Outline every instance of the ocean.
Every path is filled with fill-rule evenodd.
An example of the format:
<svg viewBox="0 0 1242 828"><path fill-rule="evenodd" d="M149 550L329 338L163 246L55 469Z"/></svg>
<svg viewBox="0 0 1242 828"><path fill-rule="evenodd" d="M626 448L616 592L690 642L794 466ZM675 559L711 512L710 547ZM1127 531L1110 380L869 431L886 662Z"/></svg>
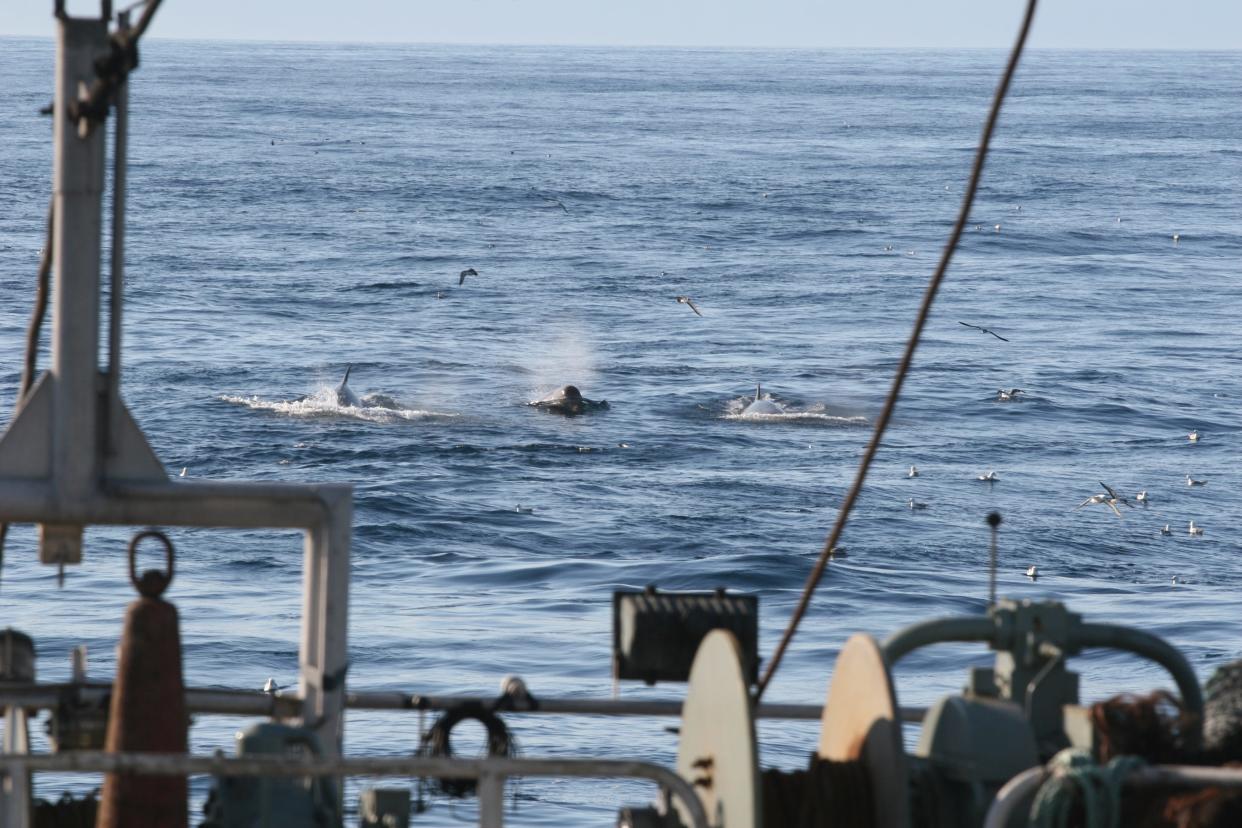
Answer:
<svg viewBox="0 0 1242 828"><path fill-rule="evenodd" d="M615 588L734 589L760 596L762 655L770 655L848 486L957 208L1003 51L797 51L280 44L149 41L132 81L124 396L170 474L202 479L354 483L350 688L492 695L507 672L524 676L534 696L610 696L611 592ZM975 207L881 452L810 613L766 699L820 703L839 647L855 631L883 637L916 619L981 614L987 601L988 511L1001 512L999 590L1006 597L1062 600L1089 619L1141 626L1180 647L1203 679L1242 650L1239 471L1242 280L1242 53L1032 51L1008 98ZM188 684L253 688L296 682L302 546L296 533L172 530ZM51 40L7 39L0 57L0 407L12 411L50 189ZM84 561L63 584L36 560L32 526L11 530L0 591L0 621L35 637L41 680L65 680L72 646L86 643L93 677L111 676L123 607L133 596L124 563L128 530L90 529ZM677 745L666 720L510 717L524 755L633 756L671 764ZM517 785L511 825L612 825L617 807L651 799L640 783L530 781ZM933 647L905 659L896 673L898 702L922 706L962 686L969 666L990 661L984 646ZM1087 700L1172 685L1159 667L1116 652L1090 651L1072 660ZM399 756L417 749L416 714L350 714L346 751ZM817 723L763 723L763 764L798 767L818 741ZM567 419L525 405L568 382L609 410ZM228 750L241 720L199 717L191 734L195 751ZM1105 483L1148 506L1073 509ZM455 826L474 812L439 799L416 824ZM783 410L767 418L739 417L759 382ZM362 407L340 408L330 393L349 367ZM682 687L620 685L621 698L676 698ZM43 779L45 795L89 782Z"/></svg>

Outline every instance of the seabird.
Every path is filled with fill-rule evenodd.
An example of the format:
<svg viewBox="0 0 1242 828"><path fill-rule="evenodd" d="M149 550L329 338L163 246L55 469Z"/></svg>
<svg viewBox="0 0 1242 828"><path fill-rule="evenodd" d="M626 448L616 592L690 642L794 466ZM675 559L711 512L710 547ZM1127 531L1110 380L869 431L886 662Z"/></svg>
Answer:
<svg viewBox="0 0 1242 828"><path fill-rule="evenodd" d="M1189 521L1188 530L1189 535L1194 536L1199 536L1203 535L1204 531L1202 527L1196 526L1193 520Z"/></svg>
<svg viewBox="0 0 1242 828"><path fill-rule="evenodd" d="M1196 429L1190 432L1187 436L1190 442L1198 442L1200 435Z"/></svg>
<svg viewBox="0 0 1242 828"><path fill-rule="evenodd" d="M276 695L279 690L285 689L286 686L278 685L273 677L269 677L262 688L262 692L272 695Z"/></svg>
<svg viewBox="0 0 1242 828"><path fill-rule="evenodd" d="M1136 502L1142 503L1146 507L1148 504L1148 494L1146 490L1142 490L1136 494L1135 498Z"/></svg>
<svg viewBox="0 0 1242 828"><path fill-rule="evenodd" d="M997 395L997 401L1012 401L1016 400L1017 396L1024 393L1023 389L1016 388L1007 390L1003 389L998 390Z"/></svg>
<svg viewBox="0 0 1242 828"><path fill-rule="evenodd" d="M829 556L832 558L848 557L848 551L843 547L832 547L829 552Z"/></svg>
<svg viewBox="0 0 1242 828"><path fill-rule="evenodd" d="M1175 232L1172 236L1172 240L1174 241L1175 246L1179 244L1180 240L1180 234Z"/></svg>
<svg viewBox="0 0 1242 828"><path fill-rule="evenodd" d="M912 465L909 469L908 474L908 478L914 478L919 476L919 471L916 466Z"/></svg>
<svg viewBox="0 0 1242 828"><path fill-rule="evenodd" d="M912 511L921 510L928 508L928 503L917 501L911 498L908 501L907 507Z"/></svg>
<svg viewBox="0 0 1242 828"><path fill-rule="evenodd" d="M1030 579L1035 580L1038 576L1038 571L1036 565L1032 565L1027 568L1025 575Z"/></svg>
<svg viewBox="0 0 1242 828"><path fill-rule="evenodd" d="M989 470L986 474L978 475L977 480L985 482L998 482L999 478L994 470Z"/></svg>
<svg viewBox="0 0 1242 828"><path fill-rule="evenodd" d="M1165 524L1160 530L1161 535L1167 536L1172 534L1171 529L1169 524Z"/></svg>
<svg viewBox="0 0 1242 828"><path fill-rule="evenodd" d="M994 227L994 231L998 233L1001 232L1002 226L1002 225L998 223Z"/></svg>
<svg viewBox="0 0 1242 828"><path fill-rule="evenodd" d="M1117 507L1118 503L1129 506L1130 504L1125 499L1118 496L1114 490L1106 484L1101 481L1100 485L1105 489L1106 494L1097 494L1090 496L1072 510L1077 510L1089 505L1102 504L1106 505L1120 518L1123 516Z"/></svg>
<svg viewBox="0 0 1242 828"><path fill-rule="evenodd" d="M178 476L183 478L187 476L188 467L183 467Z"/></svg>
<svg viewBox="0 0 1242 828"><path fill-rule="evenodd" d="M990 330L980 326L959 321L959 324L978 330L991 335L1003 341L1009 342L1009 340Z"/></svg>
<svg viewBox="0 0 1242 828"><path fill-rule="evenodd" d="M1208 481L1204 479L1195 479L1188 475L1186 477L1187 484L1192 487L1199 486L1204 486Z"/></svg>
<svg viewBox="0 0 1242 828"><path fill-rule="evenodd" d="M1174 574L1171 581L1172 585L1177 585L1179 582L1178 576Z"/></svg>
<svg viewBox="0 0 1242 828"><path fill-rule="evenodd" d="M689 296L675 296L677 302L688 306L698 316L702 317L703 315L697 308Z"/></svg>
<svg viewBox="0 0 1242 828"><path fill-rule="evenodd" d="M472 266L460 272L459 277L459 287L463 284L467 276L478 276L478 273Z"/></svg>

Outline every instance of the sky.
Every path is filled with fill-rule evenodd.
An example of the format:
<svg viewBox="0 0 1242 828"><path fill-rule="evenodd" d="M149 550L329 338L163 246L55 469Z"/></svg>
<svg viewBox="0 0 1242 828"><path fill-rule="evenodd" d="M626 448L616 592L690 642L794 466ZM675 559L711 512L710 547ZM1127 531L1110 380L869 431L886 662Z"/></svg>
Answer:
<svg viewBox="0 0 1242 828"><path fill-rule="evenodd" d="M495 44L661 45L800 48L889 47L975 48L1008 46L1016 30L1025 0L434 0L165 0L150 33L152 37L243 40ZM1150 49L1242 49L1242 0L1042 0L1029 45L1033 48ZM51 36L51 0L0 0L0 35ZM71 15L98 14L99 0L67 0Z"/></svg>

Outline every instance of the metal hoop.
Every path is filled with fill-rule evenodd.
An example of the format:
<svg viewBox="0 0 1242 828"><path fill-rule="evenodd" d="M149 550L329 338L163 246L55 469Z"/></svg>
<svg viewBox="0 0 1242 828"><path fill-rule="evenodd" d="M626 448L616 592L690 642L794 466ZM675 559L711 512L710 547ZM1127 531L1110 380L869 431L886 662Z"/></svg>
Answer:
<svg viewBox="0 0 1242 828"><path fill-rule="evenodd" d="M148 529L134 535L128 546L128 558L130 579L138 592L144 597L157 598L164 592L171 582L174 574L174 548L172 543L163 531ZM157 570L147 570L138 578L136 571L136 554L139 543L146 538L156 538L164 544L168 571L162 573Z"/></svg>

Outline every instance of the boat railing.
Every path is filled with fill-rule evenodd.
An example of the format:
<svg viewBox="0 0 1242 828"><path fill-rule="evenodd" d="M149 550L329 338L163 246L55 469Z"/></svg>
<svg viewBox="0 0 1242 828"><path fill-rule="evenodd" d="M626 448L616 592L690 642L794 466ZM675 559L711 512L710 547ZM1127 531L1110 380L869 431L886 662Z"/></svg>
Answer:
<svg viewBox="0 0 1242 828"><path fill-rule="evenodd" d="M693 828L709 828L704 806L690 783L667 768L644 761L617 759L512 758L461 759L426 757L389 757L379 758L305 757L286 755L235 757L147 753L117 753L90 751L76 751L54 754L0 755L0 777L44 772L65 773L117 773L172 776L197 775L275 777L388 777L478 779L479 827L499 828L503 825L505 782L511 777L596 778L633 778L654 781L682 803Z"/></svg>

